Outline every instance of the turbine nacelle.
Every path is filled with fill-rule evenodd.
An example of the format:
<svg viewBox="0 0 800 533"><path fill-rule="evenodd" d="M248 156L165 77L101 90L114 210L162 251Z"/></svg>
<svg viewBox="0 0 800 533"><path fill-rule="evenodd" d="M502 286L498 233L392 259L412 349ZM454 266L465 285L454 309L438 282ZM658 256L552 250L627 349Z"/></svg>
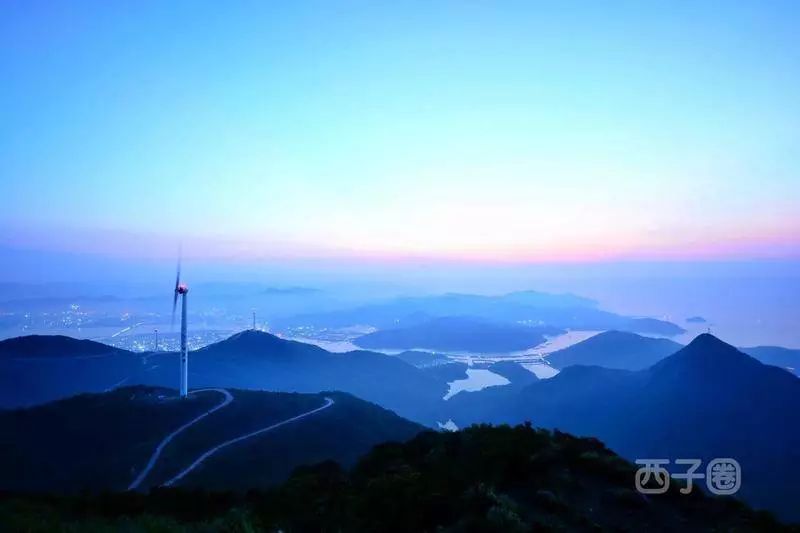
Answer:
<svg viewBox="0 0 800 533"><path fill-rule="evenodd" d="M187 293L188 293L188 286L184 283L179 283L176 287L175 292L178 294L183 295Z"/></svg>

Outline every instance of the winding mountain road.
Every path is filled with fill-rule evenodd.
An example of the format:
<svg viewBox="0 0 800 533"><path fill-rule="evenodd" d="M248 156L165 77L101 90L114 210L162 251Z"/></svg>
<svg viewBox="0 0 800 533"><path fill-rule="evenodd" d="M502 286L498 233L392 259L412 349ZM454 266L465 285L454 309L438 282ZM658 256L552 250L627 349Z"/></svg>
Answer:
<svg viewBox="0 0 800 533"><path fill-rule="evenodd" d="M330 407L335 403L332 398L326 397L325 404L320 407L274 424L269 426L240 436L222 443L208 450L199 456L192 464L175 476L163 484L163 486L170 486L179 481L207 459L222 449L229 446L258 435L275 429L288 424L313 415Z"/></svg>
<svg viewBox="0 0 800 533"><path fill-rule="evenodd" d="M152 469L164 448L179 434L191 426L195 424L214 412L225 407L233 401L233 397L229 391L222 389L210 388L212 389L201 389L193 391L189 394L194 394L199 392L212 391L220 393L224 395L224 400L219 404L202 414L191 420L166 436L158 445L151 456L146 466L129 486L127 490L136 490L141 484Z"/></svg>

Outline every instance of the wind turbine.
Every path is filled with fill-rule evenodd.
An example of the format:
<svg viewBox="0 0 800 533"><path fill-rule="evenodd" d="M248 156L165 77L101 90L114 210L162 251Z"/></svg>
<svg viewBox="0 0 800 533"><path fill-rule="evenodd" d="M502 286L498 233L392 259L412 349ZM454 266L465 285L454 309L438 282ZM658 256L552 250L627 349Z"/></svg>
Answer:
<svg viewBox="0 0 800 533"><path fill-rule="evenodd" d="M179 295L181 298L181 322L180 345L180 398L186 398L188 394L188 358L187 335L187 300L188 286L180 281L181 262L179 258L178 263L173 302L172 323L174 328L175 314Z"/></svg>

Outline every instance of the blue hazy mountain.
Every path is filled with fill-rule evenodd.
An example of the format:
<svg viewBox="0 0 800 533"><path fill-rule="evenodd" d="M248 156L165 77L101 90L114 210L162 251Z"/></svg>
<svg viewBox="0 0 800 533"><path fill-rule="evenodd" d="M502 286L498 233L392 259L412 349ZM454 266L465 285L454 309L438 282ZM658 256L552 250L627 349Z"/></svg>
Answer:
<svg viewBox="0 0 800 533"><path fill-rule="evenodd" d="M316 346L283 339L267 333L249 330L237 334L225 340L190 353L190 378L195 387L208 386L223 386L293 392L316 392L326 390L338 390L347 392L395 411L402 416L429 423L434 423L436 401L447 393L447 383L393 356L366 351L354 351L346 353L332 353ZM174 376L168 373L162 376L172 385Z"/></svg>
<svg viewBox="0 0 800 533"><path fill-rule="evenodd" d="M82 395L30 408L0 412L0 490L74 492L85 490L125 490L144 468L159 442L173 430L221 403L222 394L212 391L196 393L181 401L174 390L148 387L126 387L107 393ZM180 482L178 486L226 489L264 488L284 480L297 466L331 459L348 467L379 442L408 440L424 428L375 405L342 393L302 394L231 390L233 400L175 437L163 450L139 488L156 486L172 478L206 450L221 443L324 405L326 397L335 403L310 418L287 425L280 430L253 437L220 451Z"/></svg>
<svg viewBox="0 0 800 533"><path fill-rule="evenodd" d="M453 381L460 380L468 378L467 371L469 367L467 364L454 361L438 365L429 366L422 368L422 371L433 377L438 381L449 383Z"/></svg>
<svg viewBox="0 0 800 533"><path fill-rule="evenodd" d="M470 316L498 322L519 322L562 329L601 330L615 329L643 333L666 335L676 335L684 332L683 328L669 322L650 318L627 317L598 309L594 301L568 294L551 294L532 291L522 291L499 296L490 296L463 294L447 294L434 296L398 298L381 303L367 305L351 309L300 315L274 322L278 327L303 326L330 327L344 327L356 325L368 325L381 329L412 326L437 318L457 316Z"/></svg>
<svg viewBox="0 0 800 533"><path fill-rule="evenodd" d="M710 335L702 334L687 346L647 369L635 372L588 366L570 366L553 378L535 383L518 392L486 391L459 394L448 402L449 415L460 428L473 422L516 423L528 420L541 427L557 428L580 435L595 436L626 458L701 458L705 462L716 457L733 457L742 465L744 479L740 495L757 507L771 509L786 519L800 520L800 486L796 482L800 473L800 379L782 369L764 364Z"/></svg>
<svg viewBox="0 0 800 533"><path fill-rule="evenodd" d="M189 366L190 387L195 388L220 386L249 389L314 393L327 390L341 390L376 403L418 421L433 425L438 419L439 401L448 391L447 377L419 369L394 356L365 351L334 354L316 346L282 339L266 333L247 330L220 342L190 353ZM0 358L0 407L13 407L38 404L84 392L102 392L121 385L139 384L174 387L178 377L178 355L166 352L135 354L89 341L76 341L70 338L40 336L0 342L0 348L4 345L24 346L33 353L53 353L51 357L25 357L23 351L9 352L18 355ZM60 353L71 355L54 356Z"/></svg>
<svg viewBox="0 0 800 533"><path fill-rule="evenodd" d="M64 336L40 336L36 335L9 339L0 341L0 408L6 408L33 405L86 392L101 392L122 384L134 382L133 377L137 376L145 369L142 356L89 340L79 340Z"/></svg>
<svg viewBox="0 0 800 533"><path fill-rule="evenodd" d="M771 346L756 346L758 347L740 348L743 352L761 361L762 363L780 367L788 370L796 375L800 376L800 350Z"/></svg>
<svg viewBox="0 0 800 533"><path fill-rule="evenodd" d="M443 354L430 352L409 350L394 355L409 364L421 368L449 363L452 360Z"/></svg>
<svg viewBox="0 0 800 533"><path fill-rule="evenodd" d="M413 366L423 370L427 375L435 376L437 380L447 382L468 378L466 371L469 365L452 360L445 355L437 353L418 351L406 351L395 355L394 356Z"/></svg>
<svg viewBox="0 0 800 533"><path fill-rule="evenodd" d="M479 353L506 352L528 349L546 341L545 335L556 335L564 332L558 328L493 322L472 317L444 317L408 326L381 330L359 337L353 341L357 346L374 349L400 349L407 350L416 348L443 351L462 351Z"/></svg>
<svg viewBox="0 0 800 533"><path fill-rule="evenodd" d="M679 350L682 345L667 339L644 337L630 332L612 331L607 331L591 337L583 341L548 355L547 360L553 367L560 369L574 365L593 365L609 368L629 370L640 370L651 366L667 356Z"/></svg>
<svg viewBox="0 0 800 533"><path fill-rule="evenodd" d="M488 370L496 374L500 375L509 380L511 387L524 387L538 381L538 377L518 363L510 361L499 361L488 366Z"/></svg>
<svg viewBox="0 0 800 533"><path fill-rule="evenodd" d="M554 367L560 369L573 365L601 366L606 368L630 370L640 370L651 366L667 356L676 352L684 346L669 339L646 337L628 332L608 331L598 334L576 344L549 354L546 360ZM784 368L796 374L800 373L800 350L771 346L760 346L747 348L738 348L743 352L757 359L765 364Z"/></svg>
<svg viewBox="0 0 800 533"><path fill-rule="evenodd" d="M31 358L44 357L48 358L69 357L93 357L127 353L127 351L89 340L78 339L61 335L31 335L12 338L0 341L0 358Z"/></svg>

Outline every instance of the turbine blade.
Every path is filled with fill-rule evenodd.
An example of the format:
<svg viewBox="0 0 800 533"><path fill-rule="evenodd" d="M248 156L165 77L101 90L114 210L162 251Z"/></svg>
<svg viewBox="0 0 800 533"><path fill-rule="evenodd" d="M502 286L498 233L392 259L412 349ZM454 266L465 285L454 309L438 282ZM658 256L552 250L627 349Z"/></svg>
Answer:
<svg viewBox="0 0 800 533"><path fill-rule="evenodd" d="M174 292L172 313L171 322L171 330L174 330L175 317L177 304L178 296L177 288Z"/></svg>
<svg viewBox="0 0 800 533"><path fill-rule="evenodd" d="M176 292L178 288L180 283L181 263L181 258L179 254L179 256L177 266L176 280L175 285Z"/></svg>
<svg viewBox="0 0 800 533"><path fill-rule="evenodd" d="M173 296L173 304L171 320L171 331L174 330L175 316L178 298L179 295L178 290L180 283L181 264L182 256L182 250L179 248L175 286Z"/></svg>

